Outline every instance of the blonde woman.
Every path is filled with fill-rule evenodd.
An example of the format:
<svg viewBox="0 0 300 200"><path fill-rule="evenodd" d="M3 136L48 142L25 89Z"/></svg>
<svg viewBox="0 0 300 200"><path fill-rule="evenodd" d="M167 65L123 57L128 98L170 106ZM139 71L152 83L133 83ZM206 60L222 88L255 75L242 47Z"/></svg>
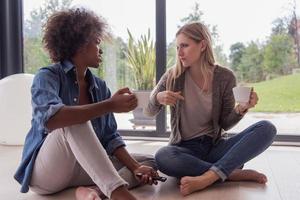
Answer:
<svg viewBox="0 0 300 200"><path fill-rule="evenodd" d="M187 195L196 191L201 190L209 186L218 180L223 181L227 180L236 181L253 181L264 184L268 181L265 175L254 170L246 170L242 168L245 163L261 153L270 146L276 134L276 129L273 124L267 121L261 121L252 125L240 133L232 137L228 138L224 138L224 130L228 130L240 121L247 112L250 109L256 105L258 101L258 97L255 91L251 91L251 96L249 102L245 105L236 104L233 95L232 88L236 86L236 79L231 71L215 64L215 60L213 55L211 37L207 28L202 23L191 23L185 25L179 29L176 35L177 57L176 65L165 73L157 85L152 92L149 104L145 112L149 115L154 115L158 113L163 106L169 105L171 110L171 126L170 145L162 148L155 155L156 160L159 170L166 174L180 179L180 190L183 195Z"/></svg>

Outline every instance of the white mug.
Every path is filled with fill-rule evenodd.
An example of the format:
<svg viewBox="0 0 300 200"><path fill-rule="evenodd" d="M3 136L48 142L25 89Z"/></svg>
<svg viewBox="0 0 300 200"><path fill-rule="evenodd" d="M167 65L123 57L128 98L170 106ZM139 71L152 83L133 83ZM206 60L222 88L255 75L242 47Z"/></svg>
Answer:
<svg viewBox="0 0 300 200"><path fill-rule="evenodd" d="M232 89L233 90L233 94L236 102L240 103L241 104L246 104L248 103L250 99L250 95L253 88L251 87L241 86L237 86Z"/></svg>
<svg viewBox="0 0 300 200"><path fill-rule="evenodd" d="M133 92L137 99L138 103L137 102L137 107L145 108L148 105L151 91L133 91Z"/></svg>

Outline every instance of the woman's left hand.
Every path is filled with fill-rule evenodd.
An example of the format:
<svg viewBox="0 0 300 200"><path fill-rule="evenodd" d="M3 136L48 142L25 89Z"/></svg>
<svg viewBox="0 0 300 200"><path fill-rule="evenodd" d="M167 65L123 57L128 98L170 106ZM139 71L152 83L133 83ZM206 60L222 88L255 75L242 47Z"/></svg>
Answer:
<svg viewBox="0 0 300 200"><path fill-rule="evenodd" d="M250 98L248 103L244 104L240 104L237 106L239 106L238 110L239 108L240 113L244 113L247 112L248 109L255 107L255 106L257 103L259 99L257 94L253 89L250 94Z"/></svg>
<svg viewBox="0 0 300 200"><path fill-rule="evenodd" d="M255 107L255 106L257 103L259 99L258 100L258 96L257 93L253 90L252 90L250 95L250 99L248 105L248 109L249 109L253 107Z"/></svg>
<svg viewBox="0 0 300 200"><path fill-rule="evenodd" d="M157 184L157 181L152 178L153 177L159 177L158 172L151 167L145 165L141 165L136 169L134 170L134 174L137 179L141 181L141 183L153 185L151 184Z"/></svg>

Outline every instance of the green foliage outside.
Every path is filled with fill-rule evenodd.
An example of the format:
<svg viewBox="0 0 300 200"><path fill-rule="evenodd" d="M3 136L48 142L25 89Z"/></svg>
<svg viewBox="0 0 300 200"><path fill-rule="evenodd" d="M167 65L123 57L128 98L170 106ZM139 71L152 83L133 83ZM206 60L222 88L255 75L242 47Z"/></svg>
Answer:
<svg viewBox="0 0 300 200"><path fill-rule="evenodd" d="M259 97L259 101L255 108L250 111L257 112L300 112L300 74L290 75L284 76L271 80L253 84L249 84L249 86L253 86Z"/></svg>
<svg viewBox="0 0 300 200"><path fill-rule="evenodd" d="M125 86L130 88L134 87L134 80L133 78L131 69L127 66L127 60L124 52L126 52L127 48L127 44L120 37L116 37L112 36L109 40L104 40L101 44L101 49L103 49L103 53L102 57L103 61L101 62L99 67L95 70L95 74L99 77L104 80L110 76L112 75L108 72L110 67L114 67L116 68L116 72L115 77L109 77L112 78L116 78L116 83L117 85L113 88L117 89Z"/></svg>
<svg viewBox="0 0 300 200"><path fill-rule="evenodd" d="M263 80L264 80L263 75L262 65L263 59L263 53L260 49L260 45L254 42L251 42L245 50L243 55L241 58L241 62L238 69L237 73L238 79L242 80L244 82L257 82Z"/></svg>
<svg viewBox="0 0 300 200"><path fill-rule="evenodd" d="M127 51L124 52L126 56L127 60L127 64L133 72L133 76L135 81L135 89L142 90L153 90L155 83L155 46L151 38L150 33L150 29L148 29L147 35L141 35L140 39L136 41L133 37L130 31L128 30L129 39L128 44Z"/></svg>
<svg viewBox="0 0 300 200"><path fill-rule="evenodd" d="M244 82L258 82L271 79L279 76L291 74L293 68L296 68L297 66L296 56L292 37L286 33L280 33L278 34L274 34L270 36L266 43L262 44L261 43L252 41L246 46L241 43L237 43L233 44L230 48L231 52L230 56L232 69L236 72L237 77L239 81Z"/></svg>
<svg viewBox="0 0 300 200"><path fill-rule="evenodd" d="M36 37L40 37L42 34L42 28L43 24L45 24L48 17L54 13L54 12L65 9L70 8L71 4L72 4L73 0L47 0L43 2L43 3L39 8L31 11L30 14L30 19L25 21L24 32L25 37L31 37L29 38Z"/></svg>
<svg viewBox="0 0 300 200"><path fill-rule="evenodd" d="M167 69L175 65L176 61L176 48L175 39L174 41L168 44L167 49Z"/></svg>
<svg viewBox="0 0 300 200"><path fill-rule="evenodd" d="M37 37L39 38L25 38L24 41L24 54L25 72L28 73L35 74L37 70L41 67L46 66L50 64L50 60L48 55L43 48L41 44L41 37Z"/></svg>
<svg viewBox="0 0 300 200"><path fill-rule="evenodd" d="M228 59L223 51L222 45L218 44L218 34L217 27L207 24L211 32L214 42L213 47L216 59L219 64L230 67L235 73L239 82L246 83L252 83L259 95L260 99L259 103L253 111L258 112L300 112L300 74L289 75L294 68L299 67L297 56L297 35L293 27L294 19L279 18L274 21L271 34L265 42L253 41L246 44L239 42L232 45L230 49L230 55ZM107 78L111 75L105 70L111 69L108 67L116 67L116 84L116 88L127 86L131 88L151 90L154 86L155 80L155 47L154 43L150 38L150 29L148 33L143 35L136 41L128 30L129 42L124 42L122 38L112 36L111 41L104 41L102 44L103 52L103 62L98 69L92 69L93 73L103 79ZM46 66L51 63L49 57L42 46L42 25L50 14L61 9L69 8L74 0L47 0L41 7L31 12L29 19L25 21L24 28L24 54L25 72L34 74L41 67ZM198 21L205 23L202 19L204 14L199 8L199 4L197 2L190 13L180 21L181 25L194 21ZM171 43L167 44L167 67L171 67L175 64L176 52L175 38ZM110 59L112 54L115 60Z"/></svg>
<svg viewBox="0 0 300 200"><path fill-rule="evenodd" d="M239 67L239 65L241 62L242 56L243 56L245 52L245 48L246 48L244 44L240 42L238 42L230 46L230 53L231 51L229 58L231 61L231 68L233 71L237 71Z"/></svg>
<svg viewBox="0 0 300 200"><path fill-rule="evenodd" d="M24 56L25 72L28 73L35 74L39 68L49 65L51 62L47 53L43 48L42 41L42 27L45 22L50 15L57 11L69 8L73 0L48 0L43 3L41 7L30 12L30 18L24 22Z"/></svg>
<svg viewBox="0 0 300 200"><path fill-rule="evenodd" d="M294 34L293 27L293 21L295 21L293 16L293 19L285 18L279 18L274 21L271 34L266 41L262 43L258 41L252 41L246 45L239 42L232 45L230 49L230 56L229 56L232 68L235 72L239 81L242 82L258 82L271 79L275 77L291 74L293 69L299 67L299 63L297 63L297 56L299 51L297 49L297 43L300 38L298 34Z"/></svg>
<svg viewBox="0 0 300 200"><path fill-rule="evenodd" d="M268 43L265 47L264 52L264 59L263 66L265 67L265 71L269 74L287 74L292 70L292 66L296 66L296 62L295 55L293 49L293 41L292 37L287 34L275 34L277 35L272 35Z"/></svg>

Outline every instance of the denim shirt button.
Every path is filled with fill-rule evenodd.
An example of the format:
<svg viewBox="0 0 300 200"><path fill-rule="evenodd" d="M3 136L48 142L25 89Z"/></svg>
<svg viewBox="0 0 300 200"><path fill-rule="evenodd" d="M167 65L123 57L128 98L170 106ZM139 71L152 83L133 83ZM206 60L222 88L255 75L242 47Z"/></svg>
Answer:
<svg viewBox="0 0 300 200"><path fill-rule="evenodd" d="M77 102L77 98L74 98L73 101L76 102Z"/></svg>

